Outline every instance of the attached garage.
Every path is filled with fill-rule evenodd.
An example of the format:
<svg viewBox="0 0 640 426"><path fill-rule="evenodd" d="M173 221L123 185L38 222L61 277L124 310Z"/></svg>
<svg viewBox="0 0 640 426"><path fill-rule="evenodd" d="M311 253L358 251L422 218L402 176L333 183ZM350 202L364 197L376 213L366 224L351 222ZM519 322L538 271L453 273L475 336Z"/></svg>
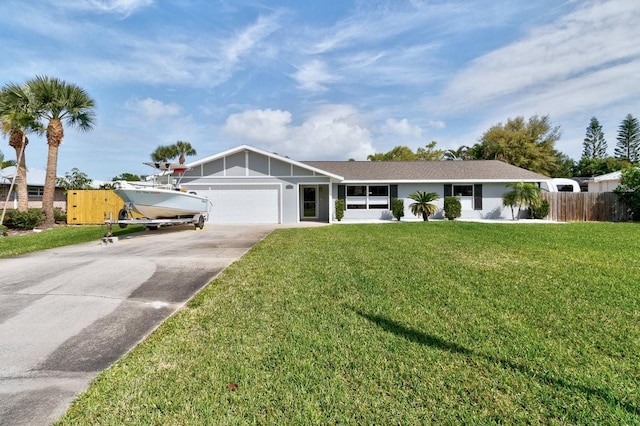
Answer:
<svg viewBox="0 0 640 426"><path fill-rule="evenodd" d="M213 205L209 218L209 223L227 223L231 224L240 223L280 223L280 185L218 185L203 189L197 189L198 195L206 195Z"/></svg>

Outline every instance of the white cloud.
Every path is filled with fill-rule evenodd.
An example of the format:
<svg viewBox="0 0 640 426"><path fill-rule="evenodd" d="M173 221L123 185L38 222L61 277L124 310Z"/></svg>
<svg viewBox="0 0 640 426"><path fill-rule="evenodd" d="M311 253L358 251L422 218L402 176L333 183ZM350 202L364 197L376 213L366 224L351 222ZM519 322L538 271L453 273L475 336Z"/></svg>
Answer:
<svg viewBox="0 0 640 426"><path fill-rule="evenodd" d="M115 13L124 15L128 15L137 10L153 4L153 0L77 0L75 1L59 3L60 5L70 7L75 7L81 9L103 11L101 12Z"/></svg>
<svg viewBox="0 0 640 426"><path fill-rule="evenodd" d="M251 110L229 116L223 131L241 142L252 142L270 151L279 153L295 159L308 159L312 160L327 159L345 159L352 158L363 159L374 151L372 146L370 131L361 124L362 119L356 109L348 105L334 104L319 107L307 116L302 125L292 125L292 114L286 111L276 110Z"/></svg>
<svg viewBox="0 0 640 426"><path fill-rule="evenodd" d="M244 138L260 143L277 143L287 139L289 131L288 127L291 122L291 113L285 111L268 109L264 110L255 109L245 111L241 113L233 114L228 117L224 128L225 132L233 136Z"/></svg>
<svg viewBox="0 0 640 426"><path fill-rule="evenodd" d="M151 98L147 98L143 99L132 99L126 102L125 107L130 110L141 114L146 119L154 121L164 117L178 116L181 112L181 108L176 104L166 104L159 100Z"/></svg>
<svg viewBox="0 0 640 426"><path fill-rule="evenodd" d="M392 132L404 136L410 136L418 138L422 135L422 129L418 126L411 125L406 118L399 120L388 118L385 123L386 127Z"/></svg>
<svg viewBox="0 0 640 426"><path fill-rule="evenodd" d="M320 60L314 59L299 67L297 72L293 74L293 77L297 82L300 88L308 91L317 92L326 90L326 84L338 81L338 77L332 75L328 72L326 64Z"/></svg>
<svg viewBox="0 0 640 426"><path fill-rule="evenodd" d="M555 22L538 28L522 39L478 58L452 79L442 97L454 110L490 104L507 96L526 96L533 91L545 91L550 88L555 90L568 81L607 75L600 70L623 66L629 61L640 56L640 45L636 42L640 37L640 9L632 2L624 0L613 0L604 2L592 2Z"/></svg>
<svg viewBox="0 0 640 426"><path fill-rule="evenodd" d="M233 65L238 62L240 58L249 54L256 49L263 40L280 28L278 21L281 14L277 13L271 16L259 16L255 23L245 28L241 31L233 38L226 41L223 48L225 57L228 63Z"/></svg>
<svg viewBox="0 0 640 426"><path fill-rule="evenodd" d="M427 120L427 125L432 128L441 129L442 129L446 128L446 124L444 121L438 120L429 120L428 122Z"/></svg>

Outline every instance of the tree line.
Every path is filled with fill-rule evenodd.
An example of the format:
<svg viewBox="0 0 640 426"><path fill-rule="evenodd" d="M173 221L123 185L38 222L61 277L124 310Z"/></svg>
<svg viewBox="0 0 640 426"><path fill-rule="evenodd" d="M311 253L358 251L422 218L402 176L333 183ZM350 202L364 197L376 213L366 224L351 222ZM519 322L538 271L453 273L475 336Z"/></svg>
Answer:
<svg viewBox="0 0 640 426"><path fill-rule="evenodd" d="M600 175L623 169L640 162L640 123L629 113L618 126L617 141L613 157L607 154L607 144L602 127L596 117L592 117L586 129L581 159L576 162L563 153L556 149L555 145L561 136L560 126L553 126L548 115L534 115L527 120L521 116L507 120L506 124L501 123L494 125L481 136L478 142L471 146L463 145L457 148L445 150L437 148L437 144L434 140L424 147L419 147L415 152L406 146L397 146L385 153L376 153L368 156L369 161L426 161L449 160L498 160L542 174L552 177L588 177Z"/></svg>

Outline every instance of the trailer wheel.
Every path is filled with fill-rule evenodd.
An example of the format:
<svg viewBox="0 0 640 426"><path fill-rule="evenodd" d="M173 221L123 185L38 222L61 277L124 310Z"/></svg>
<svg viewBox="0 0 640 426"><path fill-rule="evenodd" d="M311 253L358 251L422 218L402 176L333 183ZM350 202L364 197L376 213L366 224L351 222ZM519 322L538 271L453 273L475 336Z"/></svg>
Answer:
<svg viewBox="0 0 640 426"><path fill-rule="evenodd" d="M119 221L128 219L128 215L127 211L123 208L124 209L119 210L118 215L118 219ZM118 224L120 228L125 228L129 225L125 223L120 223Z"/></svg>
<svg viewBox="0 0 640 426"><path fill-rule="evenodd" d="M197 218L195 227L201 229L201 231L204 227L205 223L205 219L203 215L197 215Z"/></svg>

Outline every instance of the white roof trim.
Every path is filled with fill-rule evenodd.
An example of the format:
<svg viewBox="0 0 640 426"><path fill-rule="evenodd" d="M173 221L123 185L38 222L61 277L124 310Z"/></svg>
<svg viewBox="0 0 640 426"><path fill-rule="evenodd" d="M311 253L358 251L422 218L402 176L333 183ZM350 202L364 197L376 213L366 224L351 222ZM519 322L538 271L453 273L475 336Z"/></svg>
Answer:
<svg viewBox="0 0 640 426"><path fill-rule="evenodd" d="M355 180L351 179L342 181L343 184L353 184L364 183L368 184L372 183L381 184L417 183L460 183L503 183L526 182L542 182L546 180L542 179L537 180L535 179L459 179L408 179L400 180L396 179L382 180L379 179L375 180Z"/></svg>
<svg viewBox="0 0 640 426"><path fill-rule="evenodd" d="M617 172L612 172L607 174L594 177L593 180L594 182L609 181L620 180L621 176L621 171L615 171Z"/></svg>
<svg viewBox="0 0 640 426"><path fill-rule="evenodd" d="M184 165L187 167L193 168L200 165L211 162L224 157L245 151L249 151L269 157L311 171L343 182L344 177L337 175L328 172L305 164L280 155L259 149L245 144L204 158Z"/></svg>

